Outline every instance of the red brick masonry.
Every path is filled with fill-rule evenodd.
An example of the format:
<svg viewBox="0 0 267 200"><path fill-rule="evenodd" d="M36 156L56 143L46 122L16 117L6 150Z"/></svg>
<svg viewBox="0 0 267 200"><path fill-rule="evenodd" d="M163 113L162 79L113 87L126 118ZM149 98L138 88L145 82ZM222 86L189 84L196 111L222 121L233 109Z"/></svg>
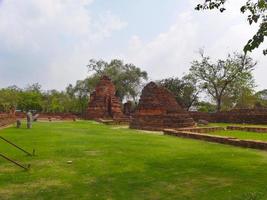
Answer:
<svg viewBox="0 0 267 200"><path fill-rule="evenodd" d="M130 124L130 128L138 129L151 130L155 130L157 131L162 130L165 128L174 128L193 127L195 124L193 120L190 116L188 112L183 109L177 102L172 93L165 88L159 86L153 82L148 83L142 91L142 94L139 103L135 112L132 116L132 120Z"/></svg>
<svg viewBox="0 0 267 200"><path fill-rule="evenodd" d="M249 124L267 124L267 109L233 109L233 110L225 112L212 113L198 112L190 112L190 116L196 121L201 120L206 120L210 122L225 123L235 123L240 124L244 123Z"/></svg>
<svg viewBox="0 0 267 200"><path fill-rule="evenodd" d="M0 116L0 127L8 125L14 123L16 120L15 116L12 114L1 113Z"/></svg>
<svg viewBox="0 0 267 200"><path fill-rule="evenodd" d="M221 127L198 127L194 128L180 128L176 130L180 131L193 132L202 133L206 133L218 131L223 130L225 130L225 128Z"/></svg>
<svg viewBox="0 0 267 200"><path fill-rule="evenodd" d="M96 86L95 91L91 94L90 99L89 106L88 104L87 114L86 118L89 119L96 120L105 119L112 120L125 121L129 121L129 119L123 114L122 110L122 106L120 101L118 97L115 95L116 91L115 86L112 82L110 78L106 76L103 76L100 80L99 84Z"/></svg>
<svg viewBox="0 0 267 200"><path fill-rule="evenodd" d="M170 135L179 137L196 139L206 141L218 143L225 144L242 147L249 148L264 150L267 150L267 142L250 140L245 140L239 139L232 137L218 136L206 134L189 132L185 131L181 131L172 129L164 129L164 134L166 135Z"/></svg>
<svg viewBox="0 0 267 200"><path fill-rule="evenodd" d="M79 118L79 116L71 113L36 113L38 114L38 118L36 119L41 120L49 120L49 119L53 121L54 120L73 120ZM26 113L20 112L16 112L16 118L21 119L26 118Z"/></svg>

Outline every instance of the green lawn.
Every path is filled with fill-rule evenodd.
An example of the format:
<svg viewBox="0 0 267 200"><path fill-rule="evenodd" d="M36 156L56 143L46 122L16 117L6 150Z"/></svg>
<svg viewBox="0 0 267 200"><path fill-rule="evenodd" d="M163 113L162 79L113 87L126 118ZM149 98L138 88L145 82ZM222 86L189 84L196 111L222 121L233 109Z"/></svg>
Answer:
<svg viewBox="0 0 267 200"><path fill-rule="evenodd" d="M80 121L74 122L35 123L32 130L11 128L0 130L0 135L10 139L30 151L34 147L37 153L36 157L28 157L0 141L0 151L24 163L32 163L31 171L26 172L0 159L0 199L36 200L41 199L64 199L87 200L98 199L113 200L117 199L126 200L141 200L145 199L158 200L174 200L179 199L192 200L250 200L267 199L267 152L216 144L200 141L153 134L111 126L101 125L93 122ZM74 163L66 164L70 160Z"/></svg>
<svg viewBox="0 0 267 200"><path fill-rule="evenodd" d="M260 133L243 131L235 130L228 130L224 131L217 131L208 133L208 134L212 134L222 136L228 136L235 137L239 139L257 140L266 141L267 141L267 133ZM267 127L267 125L259 125L243 124L239 124L221 123L211 123L207 126L203 126L206 127L212 127L216 126L225 127L225 128L228 126L243 126L260 127Z"/></svg>
<svg viewBox="0 0 267 200"><path fill-rule="evenodd" d="M263 133L249 132L245 131L231 130L228 130L224 131L219 131L207 133L210 134L224 136L228 136L235 137L239 139L257 140L266 141L267 141L267 133Z"/></svg>

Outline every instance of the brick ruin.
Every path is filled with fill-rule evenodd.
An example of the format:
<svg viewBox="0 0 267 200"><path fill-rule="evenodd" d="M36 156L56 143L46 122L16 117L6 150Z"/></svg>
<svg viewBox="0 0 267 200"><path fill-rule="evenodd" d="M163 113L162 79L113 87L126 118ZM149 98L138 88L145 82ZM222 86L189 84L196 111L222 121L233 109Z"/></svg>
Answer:
<svg viewBox="0 0 267 200"><path fill-rule="evenodd" d="M267 109L234 109L230 111L219 112L215 113L194 112L190 112L191 117L196 121L201 120L206 120L210 122L223 123L237 123L256 124L267 124Z"/></svg>
<svg viewBox="0 0 267 200"><path fill-rule="evenodd" d="M159 86L153 82L150 82L143 90L140 100L135 112L132 117L132 120L130 124L130 128L149 130L162 130L165 128L178 128L191 127L195 126L194 120L189 116L188 112L183 109L177 102L173 95L168 90L164 88Z"/></svg>
<svg viewBox="0 0 267 200"><path fill-rule="evenodd" d="M16 121L15 112L11 112L9 113L0 113L0 127L8 125L14 123Z"/></svg>
<svg viewBox="0 0 267 200"><path fill-rule="evenodd" d="M106 76L102 76L104 77L101 77L100 81L96 87L94 92L90 95L90 101L88 106L86 118L88 119L95 120L99 120L103 119L104 120L127 121L127 119L122 112L121 107L121 103L118 97L115 95L116 91L115 86L112 82L110 78Z"/></svg>

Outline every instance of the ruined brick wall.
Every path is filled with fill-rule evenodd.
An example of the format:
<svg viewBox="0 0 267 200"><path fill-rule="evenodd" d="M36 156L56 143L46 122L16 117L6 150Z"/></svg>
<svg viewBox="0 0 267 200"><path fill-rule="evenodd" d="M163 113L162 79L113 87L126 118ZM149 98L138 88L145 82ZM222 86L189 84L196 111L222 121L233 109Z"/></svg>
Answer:
<svg viewBox="0 0 267 200"><path fill-rule="evenodd" d="M209 122L216 122L216 113L212 113L200 112L189 112L190 115L196 122L200 120L205 120Z"/></svg>
<svg viewBox="0 0 267 200"><path fill-rule="evenodd" d="M116 91L115 86L112 82L110 78L106 76L103 76L100 80L99 84L96 86L95 91L91 94L86 117L88 119L92 119L96 120L101 119L121 119L125 118L125 117L122 112L122 108L121 103L118 97L115 96Z"/></svg>
<svg viewBox="0 0 267 200"><path fill-rule="evenodd" d="M257 124L267 124L267 109L235 109L227 112L209 113L194 112L190 112L191 117L196 121L202 119L206 120L210 122L225 123L238 123Z"/></svg>
<svg viewBox="0 0 267 200"><path fill-rule="evenodd" d="M130 124L131 128L139 129L152 130L161 130L165 128L177 128L194 126L194 120L189 116L188 112L184 110L181 106L179 106L173 95L166 89L162 87L158 86L153 82L151 82L145 86L142 93L140 100L135 112L132 116L132 120Z"/></svg>
<svg viewBox="0 0 267 200"><path fill-rule="evenodd" d="M37 113L38 115L38 119L46 119L51 118L59 120L70 120L80 118L80 116L75 114L69 113ZM16 116L17 119L22 119L26 118L26 113L22 112L16 112L15 116Z"/></svg>
<svg viewBox="0 0 267 200"><path fill-rule="evenodd" d="M0 113L0 127L8 125L14 123L16 120L16 118L14 114Z"/></svg>

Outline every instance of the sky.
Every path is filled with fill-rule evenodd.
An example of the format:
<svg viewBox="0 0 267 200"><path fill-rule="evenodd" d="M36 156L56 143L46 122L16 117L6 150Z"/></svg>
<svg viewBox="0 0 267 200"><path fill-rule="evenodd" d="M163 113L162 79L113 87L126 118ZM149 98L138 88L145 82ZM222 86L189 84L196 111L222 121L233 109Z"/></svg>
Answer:
<svg viewBox="0 0 267 200"><path fill-rule="evenodd" d="M74 84L78 80L83 79L89 75L86 66L91 58L109 61L113 59L121 59L126 63L132 63L148 72L149 80L156 80L171 77L180 77L187 73L192 61L199 58L198 52L200 48L204 49L206 55L210 56L213 60L225 58L231 52L241 52L245 44L257 30L257 26L249 26L246 20L246 15L240 14L240 8L244 0L230 0L226 5L227 11L222 14L216 11L197 12L193 9L199 0L115 0L26 0L22 1L14 0L0 0L0 88L12 85L23 87L36 82L40 83L43 89L56 89L63 90L69 83ZM262 48L254 51L250 56L258 63L254 72L258 91L267 87L267 82L265 78L267 71L265 64L267 57L262 55Z"/></svg>

